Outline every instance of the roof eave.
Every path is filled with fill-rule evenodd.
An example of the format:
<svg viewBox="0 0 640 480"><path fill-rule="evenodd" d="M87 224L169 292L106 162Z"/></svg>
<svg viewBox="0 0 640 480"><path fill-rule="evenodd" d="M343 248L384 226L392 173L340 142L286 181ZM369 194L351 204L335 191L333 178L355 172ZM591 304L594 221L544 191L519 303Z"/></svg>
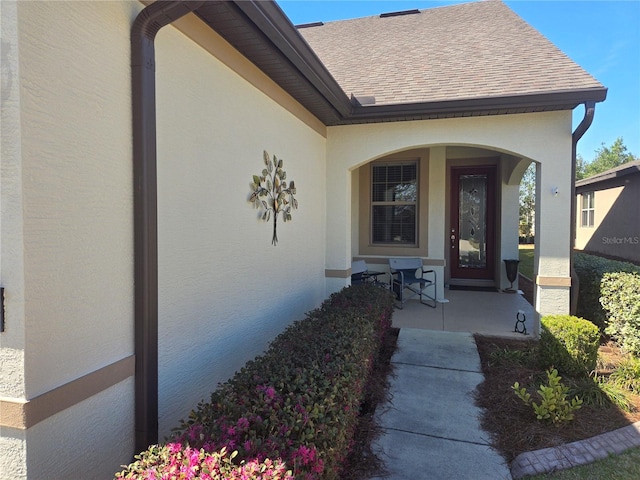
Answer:
<svg viewBox="0 0 640 480"><path fill-rule="evenodd" d="M351 109L351 101L305 40L278 5L274 2L270 2L251 0L241 0L234 2L239 9L277 46L284 55L317 90L320 95L335 108L343 118L350 115Z"/></svg>
<svg viewBox="0 0 640 480"><path fill-rule="evenodd" d="M351 101L297 29L274 1L246 0L234 0L230 2L218 2L232 4L248 20L247 27L260 32L280 53L279 61L293 66L302 84L308 85L306 98L297 97L294 92L290 92L306 108L327 126L349 124L400 121L408 120L522 113L558 110L570 110L587 101L602 102L606 98L607 88L601 87L511 96L496 96L480 98L454 99L442 101L363 106ZM236 45L240 52L258 65L261 52L242 45ZM276 72L272 78L276 83L280 83Z"/></svg>
<svg viewBox="0 0 640 480"><path fill-rule="evenodd" d="M501 96L478 98L473 98L404 104L354 106L352 114L346 121L350 123L378 121L387 121L411 117L442 118L461 116L491 115L502 114L535 112L572 109L581 104L588 101L602 102L606 98L607 90L604 86L600 88L519 95L515 96Z"/></svg>
<svg viewBox="0 0 640 480"><path fill-rule="evenodd" d="M640 164L633 162L629 164L624 164L610 171L601 173L585 179L576 182L576 188L597 184L606 181L640 173Z"/></svg>

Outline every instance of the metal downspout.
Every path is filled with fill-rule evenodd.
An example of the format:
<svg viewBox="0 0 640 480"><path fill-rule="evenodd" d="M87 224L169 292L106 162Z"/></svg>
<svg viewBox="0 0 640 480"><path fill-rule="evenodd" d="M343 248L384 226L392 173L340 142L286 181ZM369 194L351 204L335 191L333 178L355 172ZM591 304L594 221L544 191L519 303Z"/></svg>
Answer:
<svg viewBox="0 0 640 480"><path fill-rule="evenodd" d="M158 30L198 8L204 1L158 1L141 10L131 27L132 107L132 130L134 178L134 233L135 363L135 451L139 452L158 441L158 267L157 244L156 108L155 97L155 38Z"/></svg>
<svg viewBox="0 0 640 480"><path fill-rule="evenodd" d="M574 269L573 252L575 247L576 231L576 211L577 207L575 190L576 176L577 148L577 143L592 124L595 112L595 101L590 101L584 103L585 111L583 119L572 135L572 158L571 181L571 225L570 256L570 269L572 281L570 312L572 315L576 314L579 289L579 279Z"/></svg>

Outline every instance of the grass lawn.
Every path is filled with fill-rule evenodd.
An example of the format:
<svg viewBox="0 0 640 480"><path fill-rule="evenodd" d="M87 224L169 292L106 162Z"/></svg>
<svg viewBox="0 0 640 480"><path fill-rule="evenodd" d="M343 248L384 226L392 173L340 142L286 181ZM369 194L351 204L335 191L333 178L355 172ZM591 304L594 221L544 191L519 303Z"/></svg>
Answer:
<svg viewBox="0 0 640 480"><path fill-rule="evenodd" d="M634 480L640 478L640 448L633 448L618 456L612 456L606 459L590 464L550 474L543 475L532 477L528 477L532 480L542 480L546 479L563 480L597 480L601 479Z"/></svg>
<svg viewBox="0 0 640 480"><path fill-rule="evenodd" d="M532 280L533 278L534 247L534 244L520 244L519 247L519 272L528 278Z"/></svg>

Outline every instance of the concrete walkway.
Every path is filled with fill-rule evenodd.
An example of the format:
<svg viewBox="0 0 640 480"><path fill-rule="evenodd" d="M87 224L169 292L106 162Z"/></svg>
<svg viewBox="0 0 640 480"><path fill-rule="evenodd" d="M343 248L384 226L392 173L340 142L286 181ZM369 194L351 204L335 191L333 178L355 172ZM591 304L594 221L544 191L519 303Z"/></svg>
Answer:
<svg viewBox="0 0 640 480"><path fill-rule="evenodd" d="M388 474L377 478L391 480L405 479L410 480L432 479L439 480L493 480L512 479L505 459L489 446L489 435L481 429L479 422L480 409L474 405L473 391L483 380L478 352L472 334L462 332L448 332L402 328L398 338L397 349L392 359L395 374L390 383L391 403L379 407L376 416L383 433L373 445L374 452L384 461Z"/></svg>
<svg viewBox="0 0 640 480"><path fill-rule="evenodd" d="M483 380L479 356L472 333L401 328L395 353L391 360L394 367L394 375L390 382L390 402L379 407L376 413L376 420L384 432L372 445L373 451L385 462L386 474L372 479L401 480L493 480L516 479L587 464L640 445L640 422L590 438L560 446L522 453L513 460L510 470L504 459L490 446L488 434L481 429L479 421L481 410L475 406L473 395L476 388Z"/></svg>

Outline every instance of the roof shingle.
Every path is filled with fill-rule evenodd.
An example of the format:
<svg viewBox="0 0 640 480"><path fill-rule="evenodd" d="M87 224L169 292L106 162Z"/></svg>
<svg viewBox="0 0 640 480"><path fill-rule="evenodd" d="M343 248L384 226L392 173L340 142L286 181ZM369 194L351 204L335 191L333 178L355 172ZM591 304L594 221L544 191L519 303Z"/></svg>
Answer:
<svg viewBox="0 0 640 480"><path fill-rule="evenodd" d="M510 96L605 88L601 84L499 0L490 0L424 10L418 13L380 18L379 16L331 22L299 30L344 91L357 97L374 96L376 105L384 105Z"/></svg>

